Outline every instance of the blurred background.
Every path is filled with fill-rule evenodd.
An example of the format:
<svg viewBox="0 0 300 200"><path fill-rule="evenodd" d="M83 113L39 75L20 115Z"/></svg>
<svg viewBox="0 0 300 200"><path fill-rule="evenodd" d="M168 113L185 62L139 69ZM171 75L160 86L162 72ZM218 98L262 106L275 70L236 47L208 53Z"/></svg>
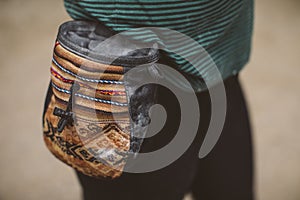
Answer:
<svg viewBox="0 0 300 200"><path fill-rule="evenodd" d="M0 73L0 171L0 200L7 200L42 200L54 199L65 200L79 200L81 191L73 170L54 158L45 147L42 137L42 109L49 78L49 70L53 47L59 25L63 22L69 20L64 8L62 0L25 0L0 0L0 58L1 62ZM241 77L248 101L254 132L256 183L256 195L258 200L300 200L300 115L299 111L300 97L300 55L300 0L256 0L255 23L253 46L251 61L241 73Z"/></svg>

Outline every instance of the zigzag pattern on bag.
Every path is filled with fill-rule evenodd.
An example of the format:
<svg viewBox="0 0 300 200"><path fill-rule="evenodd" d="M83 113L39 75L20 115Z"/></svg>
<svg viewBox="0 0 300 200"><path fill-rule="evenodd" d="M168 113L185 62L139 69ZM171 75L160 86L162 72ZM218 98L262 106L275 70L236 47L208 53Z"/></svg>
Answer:
<svg viewBox="0 0 300 200"><path fill-rule="evenodd" d="M125 163L126 153L129 149L130 145L130 125L125 88L122 82L122 77L123 67L103 65L86 60L68 51L61 45L57 42L54 49L54 54L51 69L51 77L53 96L44 117L44 138L47 145L54 155L71 166L84 173L92 176L111 177L113 178L119 176ZM54 107L65 110L70 96L70 88L75 81L80 85L80 89L76 92L72 110L76 115L76 120L73 125L69 125L60 133L58 133L55 126L58 122L59 118L53 115ZM79 68L78 65L85 65Z"/></svg>

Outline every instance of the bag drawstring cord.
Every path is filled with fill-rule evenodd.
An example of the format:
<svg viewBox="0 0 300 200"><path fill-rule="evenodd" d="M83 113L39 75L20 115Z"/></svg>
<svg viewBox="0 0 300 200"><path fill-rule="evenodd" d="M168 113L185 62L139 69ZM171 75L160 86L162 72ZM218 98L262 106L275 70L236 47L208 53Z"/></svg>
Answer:
<svg viewBox="0 0 300 200"><path fill-rule="evenodd" d="M54 112L53 110L53 115L60 117L60 119L57 125L57 130L60 134L61 133L66 125L71 124L72 124L74 120L74 113L71 111L72 109L73 96L75 96L75 93L80 89L80 85L77 83L75 83L71 86L70 91L70 97L67 106L66 110L60 109L62 108L55 107Z"/></svg>

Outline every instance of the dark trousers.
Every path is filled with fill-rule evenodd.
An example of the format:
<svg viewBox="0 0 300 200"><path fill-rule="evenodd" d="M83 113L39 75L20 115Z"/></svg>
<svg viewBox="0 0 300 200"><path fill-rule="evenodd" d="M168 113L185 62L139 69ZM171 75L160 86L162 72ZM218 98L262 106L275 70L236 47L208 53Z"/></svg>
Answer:
<svg viewBox="0 0 300 200"><path fill-rule="evenodd" d="M225 123L222 133L216 145L210 153L203 159L198 158L199 150L209 124L210 118L210 100L208 92L202 92L197 94L199 102L201 114L201 119L199 123L199 129L195 140L189 148L180 158L170 165L157 171L139 174L128 173L124 173L121 177L114 180L101 180L93 178L77 173L79 179L82 186L84 199L91 200L182 200L186 193L191 192L196 200L253 200L253 165L251 135L247 110L241 87L237 76L233 76L224 81L227 98L227 111ZM180 111L178 102L173 94L166 89L161 87L158 92L158 102L165 107L168 115L167 121L164 127L159 133L145 141L142 147L142 152L148 152L162 147L170 141L176 133L180 119Z"/></svg>

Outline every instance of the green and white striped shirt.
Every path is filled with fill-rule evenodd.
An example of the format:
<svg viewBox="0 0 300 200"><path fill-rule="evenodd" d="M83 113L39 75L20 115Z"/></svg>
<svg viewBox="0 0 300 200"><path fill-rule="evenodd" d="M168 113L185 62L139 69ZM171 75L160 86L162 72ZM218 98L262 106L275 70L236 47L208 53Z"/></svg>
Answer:
<svg viewBox="0 0 300 200"><path fill-rule="evenodd" d="M77 19L86 19L99 21L116 32L121 32L140 27L163 27L178 31L190 37L199 43L209 54L217 66L223 78L224 79L239 72L248 61L250 52L253 21L253 0L65 0L65 7L72 18ZM164 56L176 64L173 66L183 73L188 74L194 85L199 90L203 89L203 84L197 84L197 78L201 83L200 79L207 75L212 76L208 71L210 62L206 59L201 59L197 60L197 70L187 61L174 53L166 51ZM137 38L143 41L154 41L159 42L160 38L156 35L152 33L138 33L132 37ZM180 45L176 44L187 55L193 55L193 47L188 44ZM205 77L209 79L215 77Z"/></svg>

